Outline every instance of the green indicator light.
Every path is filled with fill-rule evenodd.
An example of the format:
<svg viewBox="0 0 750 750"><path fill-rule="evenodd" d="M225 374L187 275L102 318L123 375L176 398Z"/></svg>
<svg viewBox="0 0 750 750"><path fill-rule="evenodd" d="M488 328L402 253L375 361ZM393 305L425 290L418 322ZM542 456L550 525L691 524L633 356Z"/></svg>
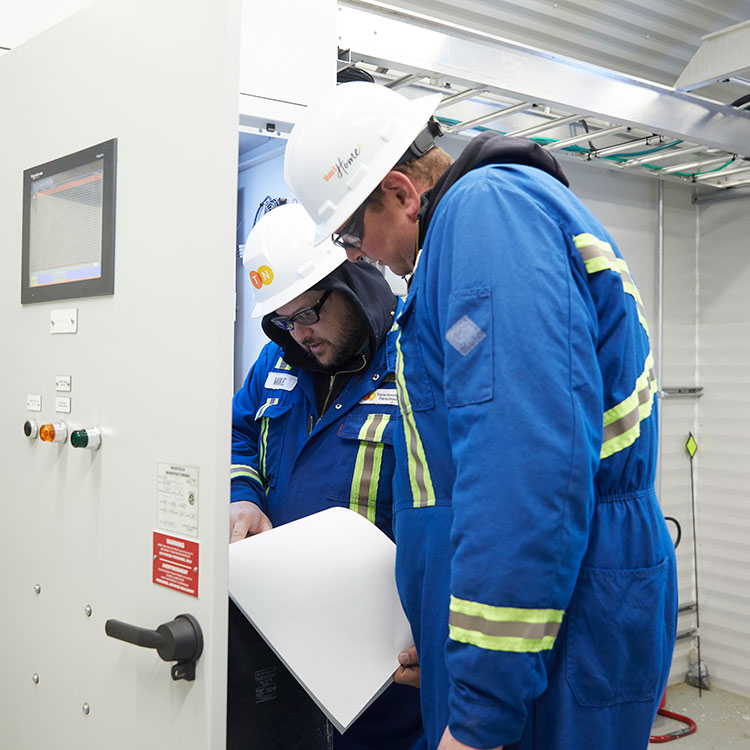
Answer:
<svg viewBox="0 0 750 750"><path fill-rule="evenodd" d="M89 442L88 435L86 430L75 430L71 435L71 445L76 448L86 448Z"/></svg>

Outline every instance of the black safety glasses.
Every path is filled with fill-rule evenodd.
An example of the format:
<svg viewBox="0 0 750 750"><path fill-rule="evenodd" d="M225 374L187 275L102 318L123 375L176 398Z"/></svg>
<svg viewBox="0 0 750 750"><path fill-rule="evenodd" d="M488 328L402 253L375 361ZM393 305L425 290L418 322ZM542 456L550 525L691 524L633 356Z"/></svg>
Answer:
<svg viewBox="0 0 750 750"><path fill-rule="evenodd" d="M332 240L336 245L345 249L360 250L362 238L364 231L364 219L368 200L365 200L352 215L346 224L339 231L332 234Z"/></svg>
<svg viewBox="0 0 750 750"><path fill-rule="evenodd" d="M295 323L306 326L312 325L316 323L320 320L320 312L322 307L333 290L328 290L322 296L317 303L312 306L303 309L288 317L284 316L279 316L271 318L271 322L280 328L289 331L293 330Z"/></svg>

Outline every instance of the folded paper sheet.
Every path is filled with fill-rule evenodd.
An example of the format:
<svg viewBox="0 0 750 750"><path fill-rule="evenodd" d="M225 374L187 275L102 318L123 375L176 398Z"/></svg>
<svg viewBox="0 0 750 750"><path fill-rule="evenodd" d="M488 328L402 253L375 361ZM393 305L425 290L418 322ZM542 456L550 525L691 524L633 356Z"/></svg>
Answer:
<svg viewBox="0 0 750 750"><path fill-rule="evenodd" d="M343 732L390 683L399 652L414 642L397 594L394 575L395 544L367 519L345 508L332 508L230 545L229 552L229 595L339 731Z"/></svg>

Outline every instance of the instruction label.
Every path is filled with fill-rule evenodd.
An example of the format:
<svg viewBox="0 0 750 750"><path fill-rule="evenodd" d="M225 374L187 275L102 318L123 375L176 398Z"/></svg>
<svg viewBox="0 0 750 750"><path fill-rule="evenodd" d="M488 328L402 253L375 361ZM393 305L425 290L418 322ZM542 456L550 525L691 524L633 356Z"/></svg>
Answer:
<svg viewBox="0 0 750 750"><path fill-rule="evenodd" d="M161 585L198 598L199 562L199 542L180 538L154 531L153 536L153 583Z"/></svg>
<svg viewBox="0 0 750 750"><path fill-rule="evenodd" d="M162 530L186 536L198 538L198 467L158 462L157 494L158 500L157 527Z"/></svg>

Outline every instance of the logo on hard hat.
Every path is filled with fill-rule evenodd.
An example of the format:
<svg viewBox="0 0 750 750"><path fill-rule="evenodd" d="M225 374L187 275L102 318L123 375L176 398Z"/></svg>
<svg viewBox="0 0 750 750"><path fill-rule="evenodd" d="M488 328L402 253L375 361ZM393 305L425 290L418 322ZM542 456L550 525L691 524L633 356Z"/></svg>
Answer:
<svg viewBox="0 0 750 750"><path fill-rule="evenodd" d="M272 269L266 265L258 267L257 271L249 271L249 278L253 286L257 289L261 289L263 285L268 285L272 283L274 276Z"/></svg>
<svg viewBox="0 0 750 750"><path fill-rule="evenodd" d="M339 157L329 170L323 176L324 181L328 182L334 176L341 178L348 174L349 170L361 154L361 144L358 144L347 157L343 158Z"/></svg>

